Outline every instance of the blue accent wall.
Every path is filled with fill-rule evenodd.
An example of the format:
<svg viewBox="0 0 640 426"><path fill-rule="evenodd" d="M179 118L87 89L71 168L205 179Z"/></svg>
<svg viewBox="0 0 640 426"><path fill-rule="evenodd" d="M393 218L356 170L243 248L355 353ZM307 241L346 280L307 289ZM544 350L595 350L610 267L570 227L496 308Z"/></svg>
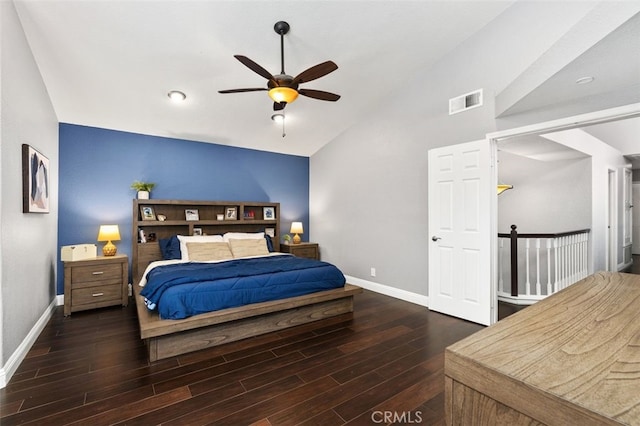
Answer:
<svg viewBox="0 0 640 426"><path fill-rule="evenodd" d="M119 253L131 254L132 201L137 194L129 187L135 179L157 183L150 198L161 199L281 202L281 233L286 233L292 221L303 221L305 231L309 229L309 159L305 157L279 154L241 148L60 123L59 128L59 206L58 238L59 246L88 243L97 244L100 255L103 243L96 242L99 224L119 224L122 240L115 243ZM57 294L63 294L64 281L62 262L58 263Z"/></svg>

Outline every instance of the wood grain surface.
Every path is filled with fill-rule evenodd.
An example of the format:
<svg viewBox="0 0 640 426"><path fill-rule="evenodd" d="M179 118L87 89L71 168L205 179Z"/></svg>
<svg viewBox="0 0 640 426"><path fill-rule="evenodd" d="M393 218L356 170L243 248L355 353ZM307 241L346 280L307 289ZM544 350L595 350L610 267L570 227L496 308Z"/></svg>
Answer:
<svg viewBox="0 0 640 426"><path fill-rule="evenodd" d="M447 387L448 422L456 424L473 409L480 418L484 407L494 407L491 422L502 425L496 418L495 401L529 418L516 424L531 424L530 419L546 424L640 424L640 277L636 275L602 272L593 275L522 311L447 348L445 355L445 375L453 381ZM466 389L458 389L459 384L493 400L490 405L478 395L470 395Z"/></svg>

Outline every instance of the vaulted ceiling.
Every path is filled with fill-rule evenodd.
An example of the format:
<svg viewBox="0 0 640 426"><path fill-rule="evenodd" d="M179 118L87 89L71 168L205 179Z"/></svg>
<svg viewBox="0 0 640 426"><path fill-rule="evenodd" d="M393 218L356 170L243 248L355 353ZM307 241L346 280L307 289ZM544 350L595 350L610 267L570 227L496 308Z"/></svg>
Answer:
<svg viewBox="0 0 640 426"><path fill-rule="evenodd" d="M109 1L15 0L16 8L58 118L62 122L308 156L353 125L375 105L381 105L403 80L432 65L507 9L513 1L265 1ZM286 73L293 75L321 62L332 59L340 69L302 86L341 94L339 102L325 102L301 96L286 108L286 139L271 118L273 103L264 92L219 94L218 90L265 86L267 81L233 58L234 53L247 56L274 74L280 73L280 40L272 26L283 19L292 26L284 45ZM594 86L591 101L598 102L598 89L621 94L629 102L640 102L640 64L637 22L606 44L601 44L568 65L595 72L608 83L606 88ZM513 112L540 107L549 102L549 93L557 93L557 82L567 77L558 72L526 96L509 106ZM615 81L602 74L614 72L601 64L604 52L615 59ZM178 89L188 96L180 105L168 101L167 92ZM566 87L562 99L579 96Z"/></svg>

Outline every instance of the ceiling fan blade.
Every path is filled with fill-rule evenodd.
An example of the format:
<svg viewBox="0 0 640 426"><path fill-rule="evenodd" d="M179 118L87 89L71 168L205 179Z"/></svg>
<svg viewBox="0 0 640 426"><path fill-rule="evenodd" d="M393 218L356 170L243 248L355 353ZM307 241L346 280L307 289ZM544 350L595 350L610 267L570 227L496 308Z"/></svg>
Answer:
<svg viewBox="0 0 640 426"><path fill-rule="evenodd" d="M320 64L314 66L304 71L296 76L293 81L293 84L298 84L308 82L324 76L338 69L338 66L332 61L327 61Z"/></svg>
<svg viewBox="0 0 640 426"><path fill-rule="evenodd" d="M247 57L240 55L234 55L234 57L250 69L270 81L274 76L261 66Z"/></svg>
<svg viewBox="0 0 640 426"><path fill-rule="evenodd" d="M320 100L329 101L336 101L340 99L340 95L324 91L308 89L299 89L298 91L300 95L306 96L312 98Z"/></svg>
<svg viewBox="0 0 640 426"><path fill-rule="evenodd" d="M279 111L284 110L285 107L287 103L285 102L274 102L273 106L273 110L275 111Z"/></svg>
<svg viewBox="0 0 640 426"><path fill-rule="evenodd" d="M252 91L266 91L269 89L263 88L246 88L242 89L233 89L223 90L217 91L222 94L231 93L254 92Z"/></svg>

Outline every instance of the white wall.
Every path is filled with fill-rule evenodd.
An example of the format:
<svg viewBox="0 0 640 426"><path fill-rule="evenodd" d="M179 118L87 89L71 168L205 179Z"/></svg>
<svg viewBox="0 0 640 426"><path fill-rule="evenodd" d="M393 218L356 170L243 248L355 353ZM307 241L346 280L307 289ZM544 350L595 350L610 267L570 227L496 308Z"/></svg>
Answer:
<svg viewBox="0 0 640 426"><path fill-rule="evenodd" d="M42 79L27 42L12 2L0 1L0 92L1 96L0 111L0 256L0 323L2 348L0 354L0 387L9 379L25 352L25 343L30 335L34 336L34 327L45 318L55 298L55 271L57 252L58 135L58 122ZM22 185L21 144L30 144L50 159L50 214L22 214Z"/></svg>
<svg viewBox="0 0 640 426"><path fill-rule="evenodd" d="M505 152L499 151L499 181L514 185L514 189L505 192L498 197L498 233L510 233L511 225L515 224L519 233L559 233L591 228L592 195L591 190L592 175L591 170L591 158L550 161L540 161Z"/></svg>
<svg viewBox="0 0 640 426"><path fill-rule="evenodd" d="M609 170L615 171L616 189L616 201L620 202L619 194L622 187L623 177L622 168L630 167L630 163L623 157L621 153L598 139L579 129L574 129L544 135L544 137L590 155L592 162L592 179L591 183L592 189L592 226L591 239L593 248L592 257L593 271L607 270L606 259L608 216ZM618 264L622 261L623 251L621 238L622 230L621 209L617 208L616 229L615 233L616 239L615 244L618 248L616 255Z"/></svg>
<svg viewBox="0 0 640 426"><path fill-rule="evenodd" d="M399 76L397 90L378 108L368 112L365 119L338 137L311 158L311 240L320 242L322 258L338 265L348 276L420 295L427 295L429 236L427 210L427 151L432 148L481 139L499 127L494 117L495 96L519 75L588 12L595 5L579 2L517 2L490 24L432 67L415 76L402 75L402 70L393 70L393 76ZM452 116L448 116L448 99L480 88L484 89L485 103L482 107ZM376 277L370 277L370 267L376 267ZM536 115L528 118L528 124L536 123Z"/></svg>

